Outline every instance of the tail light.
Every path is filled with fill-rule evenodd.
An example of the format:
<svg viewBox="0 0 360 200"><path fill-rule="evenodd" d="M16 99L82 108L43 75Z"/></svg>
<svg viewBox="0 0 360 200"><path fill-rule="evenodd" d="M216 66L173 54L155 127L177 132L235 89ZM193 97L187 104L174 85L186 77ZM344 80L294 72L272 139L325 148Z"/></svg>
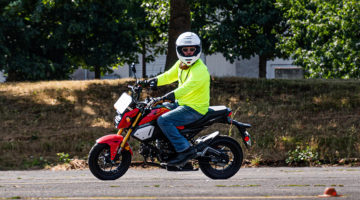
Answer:
<svg viewBox="0 0 360 200"><path fill-rule="evenodd" d="M246 141L247 143L250 139L250 137L246 136L244 138L245 143Z"/></svg>
<svg viewBox="0 0 360 200"><path fill-rule="evenodd" d="M252 143L251 145L251 138L250 134L246 131L245 130L245 134L243 138L243 139L247 147L251 147Z"/></svg>

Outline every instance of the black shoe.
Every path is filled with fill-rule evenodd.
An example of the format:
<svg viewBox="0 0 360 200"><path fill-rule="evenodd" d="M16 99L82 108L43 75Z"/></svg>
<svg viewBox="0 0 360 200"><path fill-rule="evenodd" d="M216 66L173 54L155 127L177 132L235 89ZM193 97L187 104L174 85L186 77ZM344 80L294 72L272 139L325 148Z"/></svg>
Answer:
<svg viewBox="0 0 360 200"><path fill-rule="evenodd" d="M175 166L180 165L187 162L190 159L194 158L194 157L196 153L195 149L192 147L191 147L186 150L182 152L178 153L178 154L173 160L169 161L167 165L170 166Z"/></svg>

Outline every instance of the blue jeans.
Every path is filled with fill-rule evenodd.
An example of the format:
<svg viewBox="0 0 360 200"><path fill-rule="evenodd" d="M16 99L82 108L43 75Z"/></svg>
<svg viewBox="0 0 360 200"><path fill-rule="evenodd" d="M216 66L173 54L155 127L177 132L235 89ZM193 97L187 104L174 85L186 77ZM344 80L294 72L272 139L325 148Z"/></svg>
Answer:
<svg viewBox="0 0 360 200"><path fill-rule="evenodd" d="M171 104L163 104L167 107L172 109L172 110L164 114L157 119L157 123L165 135L173 145L177 153L178 152L182 152L188 149L190 145L186 138L182 135L180 133L176 127L179 126L183 126L199 120L204 115L202 115L190 107L186 106L179 106L176 102Z"/></svg>

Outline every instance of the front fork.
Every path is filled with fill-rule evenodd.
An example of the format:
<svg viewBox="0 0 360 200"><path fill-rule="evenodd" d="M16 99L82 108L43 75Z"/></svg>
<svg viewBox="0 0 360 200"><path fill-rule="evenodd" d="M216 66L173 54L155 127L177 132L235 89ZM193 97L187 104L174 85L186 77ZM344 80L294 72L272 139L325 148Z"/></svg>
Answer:
<svg viewBox="0 0 360 200"><path fill-rule="evenodd" d="M129 148L130 148L129 146L125 146L130 137L130 136L141 116L141 114L142 116L141 111L137 116L135 120L132 125L132 126L127 132L125 136L120 145L120 147L117 152L117 154L120 154L123 149L128 147ZM119 130L117 134L117 135L121 135L123 131L123 129L119 129ZM126 150L128 150L127 148Z"/></svg>

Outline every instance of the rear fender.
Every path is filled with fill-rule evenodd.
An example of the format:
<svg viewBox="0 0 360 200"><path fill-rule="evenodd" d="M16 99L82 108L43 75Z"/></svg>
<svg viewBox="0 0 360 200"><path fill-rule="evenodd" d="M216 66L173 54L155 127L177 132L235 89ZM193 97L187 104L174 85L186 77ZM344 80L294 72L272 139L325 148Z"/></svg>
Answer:
<svg viewBox="0 0 360 200"><path fill-rule="evenodd" d="M105 136L104 136L96 140L97 143L104 143L109 145L110 146L111 160L115 160L114 159L117 153L119 146L120 148L121 143L123 140L123 136L115 134L110 134ZM123 151L125 150L130 151L131 155L133 155L133 152L129 144L127 143L126 143L124 148Z"/></svg>
<svg viewBox="0 0 360 200"><path fill-rule="evenodd" d="M252 147L251 146L251 137L247 130L246 129L251 127L251 125L250 124L242 123L232 119L229 116L228 118L228 123L230 124L234 124L238 129L245 145L248 148Z"/></svg>

